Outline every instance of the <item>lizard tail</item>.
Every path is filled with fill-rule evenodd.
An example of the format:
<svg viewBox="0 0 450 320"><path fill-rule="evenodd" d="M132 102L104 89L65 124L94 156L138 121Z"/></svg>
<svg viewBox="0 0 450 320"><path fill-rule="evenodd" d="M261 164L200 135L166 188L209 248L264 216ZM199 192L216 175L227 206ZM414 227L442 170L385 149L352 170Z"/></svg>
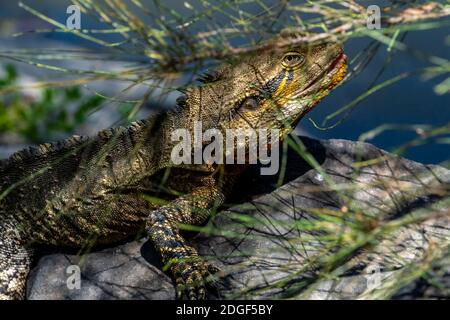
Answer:
<svg viewBox="0 0 450 320"><path fill-rule="evenodd" d="M25 299L25 294L26 280L30 269L32 258L32 253L31 249L27 248L19 241L15 237L11 237L11 233L7 226L7 223L0 225L0 300L10 300Z"/></svg>

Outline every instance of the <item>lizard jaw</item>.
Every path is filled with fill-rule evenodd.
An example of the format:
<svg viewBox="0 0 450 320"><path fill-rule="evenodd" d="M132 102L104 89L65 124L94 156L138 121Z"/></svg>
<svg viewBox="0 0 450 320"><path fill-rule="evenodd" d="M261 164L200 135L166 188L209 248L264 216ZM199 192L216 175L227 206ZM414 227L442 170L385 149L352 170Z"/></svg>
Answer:
<svg viewBox="0 0 450 320"><path fill-rule="evenodd" d="M325 95L333 88L343 80L346 73L347 67L347 56L342 52L331 64L325 71L305 88L300 94L297 98L301 98L306 96L310 94L315 91L318 96L322 96L322 91L325 91Z"/></svg>
<svg viewBox="0 0 450 320"><path fill-rule="evenodd" d="M283 115L285 123L290 123L290 130L293 130L297 125L305 114L315 107L330 91L344 79L347 68L347 56L342 52L318 78L307 86L308 87L296 96L288 99L292 102L287 104L292 106L283 108L285 114ZM305 98L311 96L308 100Z"/></svg>

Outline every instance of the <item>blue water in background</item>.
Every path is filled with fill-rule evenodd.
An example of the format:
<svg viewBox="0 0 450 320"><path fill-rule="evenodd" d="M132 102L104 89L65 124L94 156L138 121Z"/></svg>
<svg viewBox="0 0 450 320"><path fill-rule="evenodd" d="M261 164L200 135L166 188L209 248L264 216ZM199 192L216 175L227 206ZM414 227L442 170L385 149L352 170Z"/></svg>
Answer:
<svg viewBox="0 0 450 320"><path fill-rule="evenodd" d="M399 124L403 125L426 124L435 126L444 125L450 122L450 94L437 96L432 88L446 78L440 77L428 81L417 75L402 80L378 91L361 102L342 124L328 131L319 131L309 122L303 121L303 127L316 136L322 138L333 138L358 139L360 135L383 124ZM386 46L382 47L364 72L330 94L310 115L319 124L329 113L347 104L353 99L366 91L368 86L382 67L387 55ZM449 34L448 29L435 29L437 30L408 32L404 42L411 47L441 57L449 59L450 48L444 44ZM402 73L424 67L430 64L419 60L406 52L396 51L391 62L377 82L380 83ZM411 149L406 153L406 157L425 163L438 163L450 158L450 145L440 144L429 144ZM414 132L398 131L389 131L370 141L379 147L390 150L416 137ZM352 57L367 43L368 39L355 39L348 41L345 45L345 50L348 56Z"/></svg>
<svg viewBox="0 0 450 320"><path fill-rule="evenodd" d="M439 96L434 93L433 87L445 79L441 77L426 81L419 76L413 76L396 83L370 96L363 101L358 106L343 123L332 129L324 131L318 130L307 119L303 120L300 126L308 135L318 138L338 138L356 140L362 134L384 124L398 124L402 125L425 124L436 126L443 125L450 122L450 94ZM331 93L308 115L320 124L327 115L348 103L367 90L368 85L382 67L387 55L386 47L383 45L373 60L361 74ZM405 42L408 46L427 53L444 58L450 59L449 28L410 32L406 35ZM450 144L427 144L408 150L405 156L411 159L426 163L439 163L450 158ZM401 73L430 65L426 62L421 61L407 52L396 51L391 62L377 83L380 83ZM417 136L416 134L406 131L388 131L369 142L383 149L391 150ZM24 2L61 22L65 21L66 17L65 9L70 1L49 0ZM25 25L32 16L18 6L14 1L0 0L0 19L4 20L19 21ZM81 46L92 47L92 43L67 34L34 34L18 39L18 47L27 47L27 42L32 39L34 44L39 37L73 43ZM369 43L370 39L350 39L345 45L345 50L349 58L353 57ZM83 27L99 27L97 23L83 16ZM183 7L183 1L166 1L175 8Z"/></svg>

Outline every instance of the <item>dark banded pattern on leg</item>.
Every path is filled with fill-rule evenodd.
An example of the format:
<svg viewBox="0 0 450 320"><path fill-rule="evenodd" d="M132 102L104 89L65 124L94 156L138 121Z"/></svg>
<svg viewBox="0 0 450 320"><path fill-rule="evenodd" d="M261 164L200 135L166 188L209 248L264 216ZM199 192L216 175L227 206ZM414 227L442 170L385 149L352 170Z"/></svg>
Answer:
<svg viewBox="0 0 450 320"><path fill-rule="evenodd" d="M146 230L153 243L160 253L164 263L169 267L175 279L177 287L177 295L180 299L184 294L190 299L203 299L205 296L205 283L207 279L211 274L215 273L219 270L200 258L195 249L187 245L185 241L179 233L178 223L197 225L203 223L210 215L210 208L219 205L223 202L224 198L223 194L216 188L212 187L200 187L189 194L178 198L169 204L158 209L152 212L149 216Z"/></svg>

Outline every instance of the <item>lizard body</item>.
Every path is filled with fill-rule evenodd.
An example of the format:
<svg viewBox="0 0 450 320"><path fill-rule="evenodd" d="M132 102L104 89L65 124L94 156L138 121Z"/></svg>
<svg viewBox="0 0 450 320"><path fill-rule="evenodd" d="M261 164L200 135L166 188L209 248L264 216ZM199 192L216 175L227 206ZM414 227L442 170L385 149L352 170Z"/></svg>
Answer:
<svg viewBox="0 0 450 320"><path fill-rule="evenodd" d="M24 297L26 279L36 245L40 244L87 249L100 244L110 244L137 234L147 235L161 255L163 262L170 265L170 270L176 281L178 294L192 299L205 297L204 283L207 277L218 270L200 258L194 248L187 245L178 230L178 224L202 224L212 211L223 203L235 179L246 165L211 164L173 165L171 155L175 143L171 138L171 132L178 128L186 128L192 131L195 122L201 121L204 129L214 128L223 132L227 129L272 128L280 129L282 138L291 131L302 117L318 103L345 76L346 58L341 47L334 43L281 49L276 48L241 57L218 68L214 74L203 77L201 86L189 88L178 102L177 108L134 123L129 126L105 130L90 138L75 137L53 144L46 144L16 153L0 164L0 299L19 299ZM149 201L147 196L162 198L164 203Z"/></svg>

